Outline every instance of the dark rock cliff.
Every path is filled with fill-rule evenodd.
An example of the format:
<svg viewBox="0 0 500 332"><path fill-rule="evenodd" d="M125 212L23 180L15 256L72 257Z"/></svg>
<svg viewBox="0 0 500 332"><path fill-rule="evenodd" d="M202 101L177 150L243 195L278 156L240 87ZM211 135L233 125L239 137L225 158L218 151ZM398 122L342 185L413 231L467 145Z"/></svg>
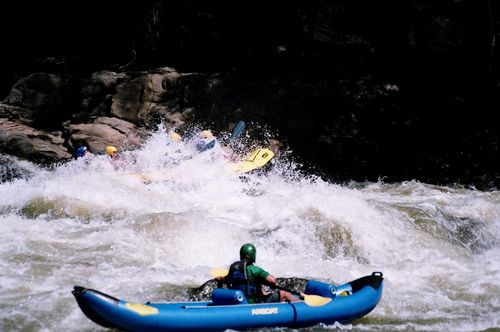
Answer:
<svg viewBox="0 0 500 332"><path fill-rule="evenodd" d="M98 117L115 117L145 128L164 118L173 124L183 120L204 122L218 130L239 118L267 125L299 155L304 164L336 181L384 179L388 181L417 180L440 184L463 183L486 189L499 186L499 128L495 115L499 109L499 52L497 42L500 18L500 0L411 1L381 0L254 1L250 2L173 0L169 1L135 1L18 3L2 11L7 16L2 22L3 59L1 70L0 98L4 100L0 116L17 123L61 137L68 152L79 142L72 137L71 126L95 123ZM22 84L30 83L31 99L18 100L16 93ZM101 70L109 70L110 84L94 77ZM10 143L3 143L3 152L16 154ZM98 124L119 127L116 123L100 119ZM136 129L126 126L134 132L121 133L127 137L136 137ZM91 82L100 89L89 92ZM44 92L48 85L58 89ZM5 125L3 131L17 126Z"/></svg>

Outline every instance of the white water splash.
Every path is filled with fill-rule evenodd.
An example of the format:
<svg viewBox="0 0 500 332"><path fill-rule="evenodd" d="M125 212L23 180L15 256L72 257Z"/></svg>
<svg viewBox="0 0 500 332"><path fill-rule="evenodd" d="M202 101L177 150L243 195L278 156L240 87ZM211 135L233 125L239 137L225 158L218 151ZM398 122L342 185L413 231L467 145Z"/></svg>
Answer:
<svg viewBox="0 0 500 332"><path fill-rule="evenodd" d="M202 153L195 152L194 141L171 142L167 132L160 130L139 150L124 152L123 157L130 162L124 169L115 171L106 156L97 156L87 163L82 160L71 161L50 171L22 164L30 169L25 178L0 183L0 331L26 331L101 330L82 314L71 294L74 284L97 289L115 296L136 302L176 300L183 299L183 289L200 285L210 277L208 270L213 267L224 267L236 259L241 244L252 241L258 248L257 263L279 277L302 277L342 283L381 270L385 277L385 290L381 301L374 311L348 328L363 330L452 330L473 331L500 326L498 319L500 286L500 193L434 186L413 182L389 185L381 183L342 185L332 184L313 176L306 177L296 171L286 154L276 157L270 170L265 174L252 174L241 178L233 172L221 145ZM320 325L313 330L331 329ZM148 183L140 175L147 175Z"/></svg>

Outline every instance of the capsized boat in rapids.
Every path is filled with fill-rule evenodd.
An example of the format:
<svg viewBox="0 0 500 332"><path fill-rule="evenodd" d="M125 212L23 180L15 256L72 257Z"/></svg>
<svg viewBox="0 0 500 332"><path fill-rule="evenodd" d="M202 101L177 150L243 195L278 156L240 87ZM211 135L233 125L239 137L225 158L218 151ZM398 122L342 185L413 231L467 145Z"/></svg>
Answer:
<svg viewBox="0 0 500 332"><path fill-rule="evenodd" d="M383 290L383 276L381 272L373 272L372 274L341 285L334 285L312 280L307 281L304 293L330 298L327 303L317 306L312 306L303 301L296 302L266 303L248 304L242 291L219 288L213 289L211 301L156 303L139 304L118 299L96 290L75 286L72 292L83 313L90 319L101 326L130 331L222 331L227 329L242 330L254 328L275 327L284 327L297 328L311 326L321 323L332 324L336 322L347 323L363 316L373 310L380 300Z"/></svg>

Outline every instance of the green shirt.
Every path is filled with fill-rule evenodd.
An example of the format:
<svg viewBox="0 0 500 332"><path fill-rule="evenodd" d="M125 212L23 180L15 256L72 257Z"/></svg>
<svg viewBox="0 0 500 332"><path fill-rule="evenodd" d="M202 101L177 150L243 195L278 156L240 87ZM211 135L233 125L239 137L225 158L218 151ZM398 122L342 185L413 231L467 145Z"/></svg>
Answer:
<svg viewBox="0 0 500 332"><path fill-rule="evenodd" d="M262 282L268 277L270 273L261 268L257 266L252 264L247 266L247 276L250 282L254 282L257 283Z"/></svg>
<svg viewBox="0 0 500 332"><path fill-rule="evenodd" d="M252 264L247 266L247 277L250 283L255 283L253 284L259 285L264 282L266 278L271 274L258 266ZM252 297L247 297L248 302L253 304L256 300ZM261 292L259 289L259 293Z"/></svg>

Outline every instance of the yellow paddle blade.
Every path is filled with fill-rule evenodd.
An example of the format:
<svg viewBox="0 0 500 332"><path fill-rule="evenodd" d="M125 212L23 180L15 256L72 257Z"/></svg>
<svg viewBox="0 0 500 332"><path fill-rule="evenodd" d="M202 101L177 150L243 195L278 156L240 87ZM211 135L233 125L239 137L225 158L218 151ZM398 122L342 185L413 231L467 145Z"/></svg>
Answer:
<svg viewBox="0 0 500 332"><path fill-rule="evenodd" d="M262 167L270 161L275 155L270 149L265 148L263 149L258 149L253 152L247 156L244 160L234 165L233 169L235 172L240 174L249 172Z"/></svg>
<svg viewBox="0 0 500 332"><path fill-rule="evenodd" d="M228 269L222 268L214 268L210 270L210 274L214 277L224 277L228 275Z"/></svg>
<svg viewBox="0 0 500 332"><path fill-rule="evenodd" d="M317 295L309 295L301 293L301 295L304 299L304 301L307 305L312 306L321 306L326 304L332 301L332 299L330 298L324 297Z"/></svg>

